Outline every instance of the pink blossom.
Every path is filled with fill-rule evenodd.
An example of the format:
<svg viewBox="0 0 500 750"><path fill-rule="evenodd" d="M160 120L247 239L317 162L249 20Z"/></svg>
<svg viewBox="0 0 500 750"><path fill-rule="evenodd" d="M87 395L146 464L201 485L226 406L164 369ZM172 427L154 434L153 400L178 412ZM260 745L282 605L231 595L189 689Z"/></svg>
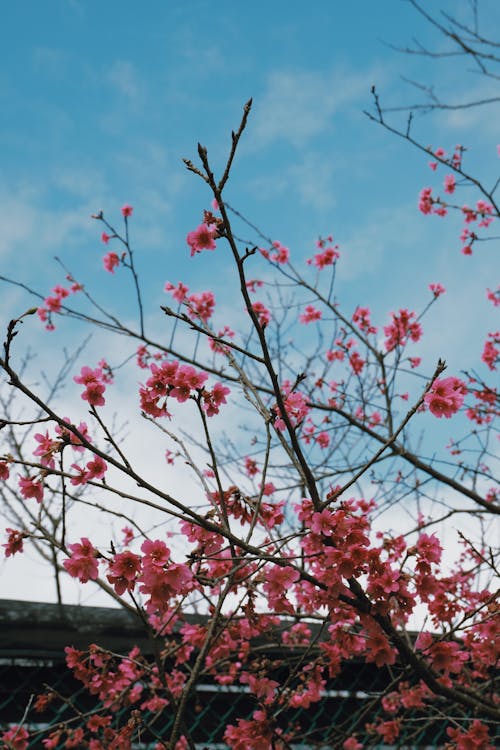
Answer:
<svg viewBox="0 0 500 750"><path fill-rule="evenodd" d="M308 265L314 265L318 270L322 270L326 267L332 265L340 258L340 254L338 251L338 244L333 247L328 247L323 250L323 252L316 254L311 258L307 260Z"/></svg>
<svg viewBox="0 0 500 750"><path fill-rule="evenodd" d="M101 383L89 383L86 388L83 394L81 394L81 398L89 403L89 405L96 406L101 406L105 405L105 400L103 394L105 390L105 386Z"/></svg>
<svg viewBox="0 0 500 750"><path fill-rule="evenodd" d="M192 294L187 298L188 310L188 315L192 318L198 318L206 323L212 317L215 307L215 297L213 293L209 291L204 291L204 292Z"/></svg>
<svg viewBox="0 0 500 750"><path fill-rule="evenodd" d="M262 302L258 301L252 304L252 308L255 314L257 315L258 321L261 327L266 327L270 322L271 318L271 314L269 310L265 306Z"/></svg>
<svg viewBox="0 0 500 750"><path fill-rule="evenodd" d="M8 539L6 544L1 545L5 548L5 558L15 554L19 552L23 552L23 541L26 536L24 532L9 528L5 528L8 535Z"/></svg>
<svg viewBox="0 0 500 750"><path fill-rule="evenodd" d="M103 264L105 269L110 273L114 273L114 269L120 264L120 259L117 253L111 251L103 256Z"/></svg>
<svg viewBox="0 0 500 750"><path fill-rule="evenodd" d="M444 417L449 418L458 411L464 401L464 397L467 392L467 388L464 382L455 377L450 377L443 379L436 379L428 393L424 396L424 401L433 415L439 418Z"/></svg>
<svg viewBox="0 0 500 750"><path fill-rule="evenodd" d="M126 526L121 530L123 534L123 545L128 545L132 542L134 538L134 533L133 531L130 527Z"/></svg>
<svg viewBox="0 0 500 750"><path fill-rule="evenodd" d="M133 208L130 204L126 204L121 207L121 212L124 218L125 217L129 217L133 214Z"/></svg>
<svg viewBox="0 0 500 750"><path fill-rule="evenodd" d="M307 305L303 313L299 317L299 321L304 324L308 324L315 321L319 321L322 316L322 311L317 309L312 305Z"/></svg>
<svg viewBox="0 0 500 750"><path fill-rule="evenodd" d="M419 195L419 202L418 206L420 211L424 214L428 214L432 213L432 209L434 201L432 194L432 188L428 187L422 189Z"/></svg>
<svg viewBox="0 0 500 750"><path fill-rule="evenodd" d="M449 174L444 177L444 190L447 194L451 194L455 192L456 183L455 178L453 174Z"/></svg>
<svg viewBox="0 0 500 750"><path fill-rule="evenodd" d="M298 391L294 391L287 396L285 400L285 410L293 426L295 426L304 420L307 416L310 410L310 409L303 394ZM274 423L277 430L282 431L285 429L285 423L282 417L278 416Z"/></svg>
<svg viewBox="0 0 500 750"><path fill-rule="evenodd" d="M7 750L26 750L28 747L29 739L29 735L26 729L23 727L15 725L1 735L1 738L4 744L2 746Z"/></svg>
<svg viewBox="0 0 500 750"><path fill-rule="evenodd" d="M209 225L203 222L197 229L188 233L186 240L191 250L191 257L205 249L210 250L215 250L216 246L214 237L217 232L217 228L216 225Z"/></svg>
<svg viewBox="0 0 500 750"><path fill-rule="evenodd" d="M322 431L316 435L315 440L319 446L323 449L325 449L329 446L330 442L330 436L328 432L324 431Z"/></svg>
<svg viewBox="0 0 500 750"><path fill-rule="evenodd" d="M293 614L294 610L286 595L289 591L293 583L299 579L300 575L298 571L289 567L274 565L266 566L265 582L263 588L267 595L270 608L277 612L286 612Z"/></svg>
<svg viewBox="0 0 500 750"><path fill-rule="evenodd" d="M81 398L87 401L90 405L97 406L101 406L105 404L105 399L102 397L105 390L105 386L103 382L104 378L103 372L101 368L93 370L87 366L82 366L80 376L74 376L73 380L79 384L85 385L85 391L81 394Z"/></svg>
<svg viewBox="0 0 500 750"><path fill-rule="evenodd" d="M121 553L117 553L113 558L109 564L107 578L112 585L119 596L123 595L127 591L132 591L135 586L135 581L141 569L142 563L140 556L127 550Z"/></svg>
<svg viewBox="0 0 500 750"><path fill-rule="evenodd" d="M41 503L43 499L43 485L42 481L36 481L29 477L22 477L20 476L18 481L20 489L21 495L26 499L34 498L39 503Z"/></svg>
<svg viewBox="0 0 500 750"><path fill-rule="evenodd" d="M489 742L490 738L487 726L479 721L478 719L474 719L471 723L468 729L464 731L458 728L450 727L447 728L447 734L455 744L456 750L494 750L494 745Z"/></svg>
<svg viewBox="0 0 500 750"><path fill-rule="evenodd" d="M8 466L8 463L4 461L0 461L0 479L4 480L8 479L10 474Z"/></svg>
<svg viewBox="0 0 500 750"><path fill-rule="evenodd" d="M211 391L203 391L203 407L209 417L219 413L220 406L227 403L226 397L231 393L230 389L219 382L214 385Z"/></svg>
<svg viewBox="0 0 500 750"><path fill-rule="evenodd" d="M109 235L105 232L104 231L101 235L101 239L104 244L108 244L109 240L113 237L110 235Z"/></svg>
<svg viewBox="0 0 500 750"><path fill-rule="evenodd" d="M166 282L164 288L165 292L169 292L172 296L177 302L182 303L186 298L189 288L181 282L178 282L177 288L171 282Z"/></svg>
<svg viewBox="0 0 500 750"><path fill-rule="evenodd" d="M366 362L365 362L357 351L353 351L349 356L349 363L354 374L359 375L362 371Z"/></svg>
<svg viewBox="0 0 500 750"><path fill-rule="evenodd" d="M445 289L443 285L439 283L431 283L429 286L430 291L432 292L435 298L436 298L445 293Z"/></svg>
<svg viewBox="0 0 500 750"><path fill-rule="evenodd" d="M264 256L269 258L272 261L279 264L286 264L289 260L290 252L288 248L284 246L278 241L274 241L272 245L274 252L261 251Z"/></svg>
<svg viewBox="0 0 500 750"><path fill-rule="evenodd" d="M410 312L406 309L400 309L398 314L391 312L392 321L389 325L384 327L384 334L386 335L385 346L387 351L390 352L398 346L404 346L410 338L415 343L422 337L422 326L415 320L416 316L415 312Z"/></svg>
<svg viewBox="0 0 500 750"><path fill-rule="evenodd" d="M246 287L251 293L255 293L257 288L258 288L262 287L264 282L262 280L256 279L252 279L247 281L246 282Z"/></svg>
<svg viewBox="0 0 500 750"><path fill-rule="evenodd" d="M107 471L107 465L105 461L99 456L93 456L95 457L86 464L87 470L87 481L93 479L102 479Z"/></svg>
<svg viewBox="0 0 500 750"><path fill-rule="evenodd" d="M55 431L65 442L69 442L75 452L83 452L84 448L81 444L80 439L70 430L60 425L56 425ZM88 425L84 422L80 422L77 428L80 434L82 435L84 439L89 440L90 438L88 431ZM64 417L63 420L67 425L71 425L71 421L68 417Z"/></svg>
<svg viewBox="0 0 500 750"><path fill-rule="evenodd" d="M36 456L40 456L40 463L44 466L51 468L54 468L55 464L54 458L54 454L59 451L61 445L60 442L49 437L48 430L44 434L38 433L34 435L35 440L40 444L32 454Z"/></svg>
<svg viewBox="0 0 500 750"><path fill-rule="evenodd" d="M80 582L85 583L89 580L96 580L98 576L97 551L90 542L88 538L82 537L81 543L77 543L68 545L69 550L72 552L72 556L63 560L63 566L72 577L78 578Z"/></svg>
<svg viewBox="0 0 500 750"><path fill-rule="evenodd" d="M245 456L245 469L247 476L252 477L256 476L259 472L257 464L255 460L248 456Z"/></svg>
<svg viewBox="0 0 500 750"><path fill-rule="evenodd" d="M497 363L500 356L500 332L488 333L488 337L485 343L481 357L482 361L486 364L491 371L495 371L497 368Z"/></svg>
<svg viewBox="0 0 500 750"><path fill-rule="evenodd" d="M494 291L489 290L491 289L487 289L487 296L488 300L492 302L495 307L500 305L500 286Z"/></svg>
<svg viewBox="0 0 500 750"><path fill-rule="evenodd" d="M371 315L370 309L366 307L362 307L358 306L353 314L352 320L358 327L362 331L368 334L374 334L377 332L377 328L371 325L370 319Z"/></svg>

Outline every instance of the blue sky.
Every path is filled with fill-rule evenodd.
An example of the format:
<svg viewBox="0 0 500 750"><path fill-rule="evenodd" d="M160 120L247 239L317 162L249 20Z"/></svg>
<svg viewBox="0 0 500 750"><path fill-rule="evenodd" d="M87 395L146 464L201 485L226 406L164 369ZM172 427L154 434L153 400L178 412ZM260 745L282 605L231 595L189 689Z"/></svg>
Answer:
<svg viewBox="0 0 500 750"><path fill-rule="evenodd" d="M167 299L162 290L165 281L185 281L194 289L214 288L221 304L228 310L233 302L225 267L215 269L211 253L191 259L184 238L198 223L211 198L200 180L185 170L181 157L197 159L197 141L207 146L214 171L220 170L228 153L231 130L238 126L244 102L253 96L254 104L225 198L265 232L289 247L297 263L313 254L316 237L333 234L341 249L337 295L349 312L359 303L372 306L378 326L387 322L388 312L405 306L422 310L429 298L427 284L440 281L448 290L439 310L424 326L427 371L431 371L438 356L448 359L451 375L477 361L486 333L498 326L484 288L495 286L497 242L483 243L471 259L460 255L460 222L422 216L416 208L420 188L441 182L427 167L427 158L369 121L362 111L371 107L370 87L375 84L386 105L413 103L418 97L400 76L434 85L447 101L488 93L488 81L466 73L456 60L433 62L397 53L386 43L407 46L414 37L436 49L444 44L406 0L296 1L248 2L198 0L133 2L129 0L29 0L4 5L0 33L0 156L0 273L32 285L44 294L65 277L52 258L57 255L98 298L128 316L134 315L130 282L103 272L101 228L89 215L102 208L111 222L119 225L121 204L133 204L132 237L150 319ZM424 143L450 148L465 143L476 173L490 183L497 177L498 108L416 118L415 133ZM36 342L42 364L48 363L62 343L85 335L85 329L61 324L55 333L42 339L34 318L23 333L25 342ZM5 323L34 303L23 291L3 284L0 288L0 317ZM500 6L492 0L482 3L486 28L500 28ZM469 4L444 0L438 3L422 1L426 8L445 7L467 21ZM406 115L394 116L394 123L404 123Z"/></svg>
<svg viewBox="0 0 500 750"><path fill-rule="evenodd" d="M18 277L21 272L51 286L55 271L49 259L56 254L89 282L92 276L113 296L108 279L102 279L98 227L89 220L89 213L102 207L112 221L125 201L135 205L134 236L141 276L155 294L157 279L198 273L186 258L184 239L209 201L202 183L184 170L180 157L195 158L197 141L206 145L215 168L220 168L227 153L230 132L238 123L244 101L253 95L254 107L226 198L266 232L290 247L296 258L309 255L316 236L332 233L345 249L348 292L359 302L369 289L387 300L390 309L412 296L404 282L407 274L425 285L449 262L468 267L456 253L455 233L435 220L424 221L414 210L418 190L431 179L425 158L368 121L361 111L371 106L370 87L375 82L385 102L397 104L415 99L411 90L400 82L400 75L440 84L444 97L479 86L455 69L398 54L383 43L407 45L414 36L431 45L437 38L414 9L404 0L333 2L216 3L193 0L181 3L151 1L138 8L136 2L50 0L9 4L4 10L1 37L4 62L0 76L2 179L0 185L5 225L0 245L0 264ZM428 118L417 123L416 131L432 143L449 146L466 139L482 167L497 142L491 118L468 118ZM434 245L441 236L447 245L444 258Z"/></svg>
<svg viewBox="0 0 500 750"><path fill-rule="evenodd" d="M206 144L215 171L221 168L228 152L230 131L239 124L243 103L252 95L254 106L225 197L268 235L290 247L295 262L311 256L317 236L333 234L343 254L338 273L338 297L350 311L358 304L370 304L380 325L391 311L404 305L421 310L427 300L427 285L438 280L449 289L441 302L440 325L428 338L432 363L441 355L458 368L466 348L476 358L477 316L491 329L492 308L483 291L491 282L497 243L483 243L472 260L459 254L460 222L420 216L416 208L418 190L443 178L430 172L427 158L369 121L362 111L371 107L370 85L375 84L386 104L413 103L417 97L401 76L435 86L446 101L462 100L489 91L486 79L465 73L462 63L454 58L437 62L397 53L388 44L408 46L414 38L434 49L444 49L444 43L406 0L301 3L284 1L247 3L191 1L180 3L152 0L139 8L133 1L34 0L5 6L0 34L3 62L0 74L0 127L2 232L0 236L0 273L31 283L44 294L65 276L52 259L56 256L101 299L124 313L133 295L128 281L111 277L102 270L100 228L88 215L102 208L111 222L120 223L119 207L126 201L136 207L131 228L137 264L152 316L164 301L163 282L184 280L195 290L210 277L220 303L228 296L228 277L207 257L189 258L184 236L197 225L210 197L200 179L185 170L181 157L197 158L196 142ZM490 183L497 177L498 110L489 109L417 118L414 133L424 142L449 148L465 142L475 173ZM31 301L18 290L2 286L2 318L18 314ZM498 3L482 2L484 28L493 28L500 15ZM443 2L441 6L469 21L469 3ZM394 122L404 124L405 114L394 116ZM56 337L45 346L57 347Z"/></svg>

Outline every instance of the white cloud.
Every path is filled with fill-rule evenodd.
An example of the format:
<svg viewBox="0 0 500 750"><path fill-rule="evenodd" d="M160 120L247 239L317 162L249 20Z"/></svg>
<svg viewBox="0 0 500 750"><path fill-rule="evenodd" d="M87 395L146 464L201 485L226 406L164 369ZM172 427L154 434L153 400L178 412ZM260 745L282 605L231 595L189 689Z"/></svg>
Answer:
<svg viewBox="0 0 500 750"><path fill-rule="evenodd" d="M372 82L372 74L352 73L338 68L327 72L319 71L274 71L268 76L266 89L256 102L251 137L257 146L268 145L276 141L287 141L297 148L304 147L313 138L331 127L333 114L367 92Z"/></svg>
<svg viewBox="0 0 500 750"><path fill-rule="evenodd" d="M130 62L123 60L117 60L111 66L106 76L109 83L122 94L132 100L137 100L143 91L144 85L135 68Z"/></svg>

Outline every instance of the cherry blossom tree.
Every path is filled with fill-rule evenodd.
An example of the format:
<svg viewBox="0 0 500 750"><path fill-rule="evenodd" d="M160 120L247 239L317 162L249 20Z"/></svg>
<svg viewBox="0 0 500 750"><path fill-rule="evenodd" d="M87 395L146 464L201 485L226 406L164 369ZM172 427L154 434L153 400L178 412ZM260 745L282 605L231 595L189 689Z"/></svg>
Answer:
<svg viewBox="0 0 500 750"><path fill-rule="evenodd" d="M494 687L498 672L497 607L498 559L492 530L499 514L495 420L498 415L498 394L494 379L500 354L500 335L492 330L477 349L477 363L465 363L462 372L448 372L443 356L424 372L420 348L446 289L431 278L419 309L396 308L386 320L376 320L366 299L352 310L343 305L335 274L344 252L332 236L320 237L305 261L227 202L227 186L251 110L251 99L231 140L225 167L216 175L206 148L198 145L198 161L184 160L188 170L207 187L207 208L187 233L185 250L194 264L209 257L214 274L231 273L227 299L220 301L210 289L190 289L190 279L163 279L166 301L159 311L163 330L159 336L141 286L133 235L134 207L123 205L118 223L101 210L92 216L104 247L103 269L119 285L128 276L134 291L136 320L98 300L71 272L47 294L38 292L37 306L15 316L7 326L2 356L0 486L7 522L3 547L12 567L26 548L37 550L53 568L59 600L63 575L86 587L95 586L139 617L156 648L153 662L135 648L121 656L95 645L87 652L66 648L67 667L101 703L93 715L43 730L44 747L128 748L145 737L157 750L195 747L185 716L189 700L200 681L247 687L253 702L253 713L227 721L223 741L234 750L290 747L295 743L354 749L397 742L404 728L447 721L445 748L493 748L500 715ZM475 243L489 239L499 215L495 187L486 188L465 163L465 148L425 147L411 132L390 123L375 90L371 118L421 151L438 186L422 188L418 204L423 220L461 218L463 225L457 247L474 262ZM364 711L315 735L304 725L283 718L321 702L327 684L353 657L392 671L389 687L373 698L380 710L371 722ZM82 364L82 350L67 356L61 371L45 394L34 384L22 342L26 329L45 328L51 337L78 318L103 337L120 337L120 359L104 345L99 356ZM126 396L135 434L155 448L145 463L134 451L138 444L120 434L112 410L120 403L119 381L128 367L140 383ZM26 750L31 739L29 714L2 734L5 747ZM447 446L436 444L434 427L446 421L455 435ZM264 659L256 644L264 641L281 647L279 661ZM35 712L64 697L48 691L35 699ZM157 733L158 718L166 712L173 718L169 737ZM63 381L71 395L71 413L57 403ZM453 518L453 551L445 550L441 536ZM470 192L472 203L455 200L457 183ZM500 295L485 284L484 293L496 308ZM123 722L118 707L130 708Z"/></svg>

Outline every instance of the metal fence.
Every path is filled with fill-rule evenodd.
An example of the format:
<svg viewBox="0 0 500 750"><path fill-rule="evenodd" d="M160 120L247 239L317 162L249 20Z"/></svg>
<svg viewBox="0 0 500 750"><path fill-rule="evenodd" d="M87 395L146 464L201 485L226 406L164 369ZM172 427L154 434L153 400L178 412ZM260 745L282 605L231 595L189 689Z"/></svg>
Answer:
<svg viewBox="0 0 500 750"><path fill-rule="evenodd" d="M136 643L147 652L148 643L136 620L123 611L92 608L61 607L21 602L0 602L0 726L3 730L21 722L30 732L29 749L42 748L42 730L55 730L64 723L75 729L101 708L100 704L72 675L65 664L63 649L66 644L85 649L92 641L119 653L127 653ZM363 747L383 750L391 747L408 750L442 748L447 740L446 729L449 725L445 706L437 706L425 713L409 711L404 715L402 732L395 744L389 745L364 732L364 725L382 718L391 719L384 713L380 698L397 675L397 665L389 669L353 660L346 663L338 677L329 681L320 701L307 708L288 709L279 716L281 727L300 726L296 748L341 748L342 742L332 744L332 727L340 728L347 733L355 729ZM208 680L199 684L188 703L185 721L198 748L224 747L223 736L227 724L236 722L237 718L250 718L257 704L245 685L222 686ZM144 713L145 724L151 723L156 737L167 739L173 723L173 715L167 707L157 714ZM68 703L56 698L43 712L38 714L33 710L33 696L44 692L49 686L57 695L72 699ZM145 732L136 748L153 748L156 742ZM127 721L131 709L124 709L113 716L122 723ZM58 747L67 747L64 735Z"/></svg>

